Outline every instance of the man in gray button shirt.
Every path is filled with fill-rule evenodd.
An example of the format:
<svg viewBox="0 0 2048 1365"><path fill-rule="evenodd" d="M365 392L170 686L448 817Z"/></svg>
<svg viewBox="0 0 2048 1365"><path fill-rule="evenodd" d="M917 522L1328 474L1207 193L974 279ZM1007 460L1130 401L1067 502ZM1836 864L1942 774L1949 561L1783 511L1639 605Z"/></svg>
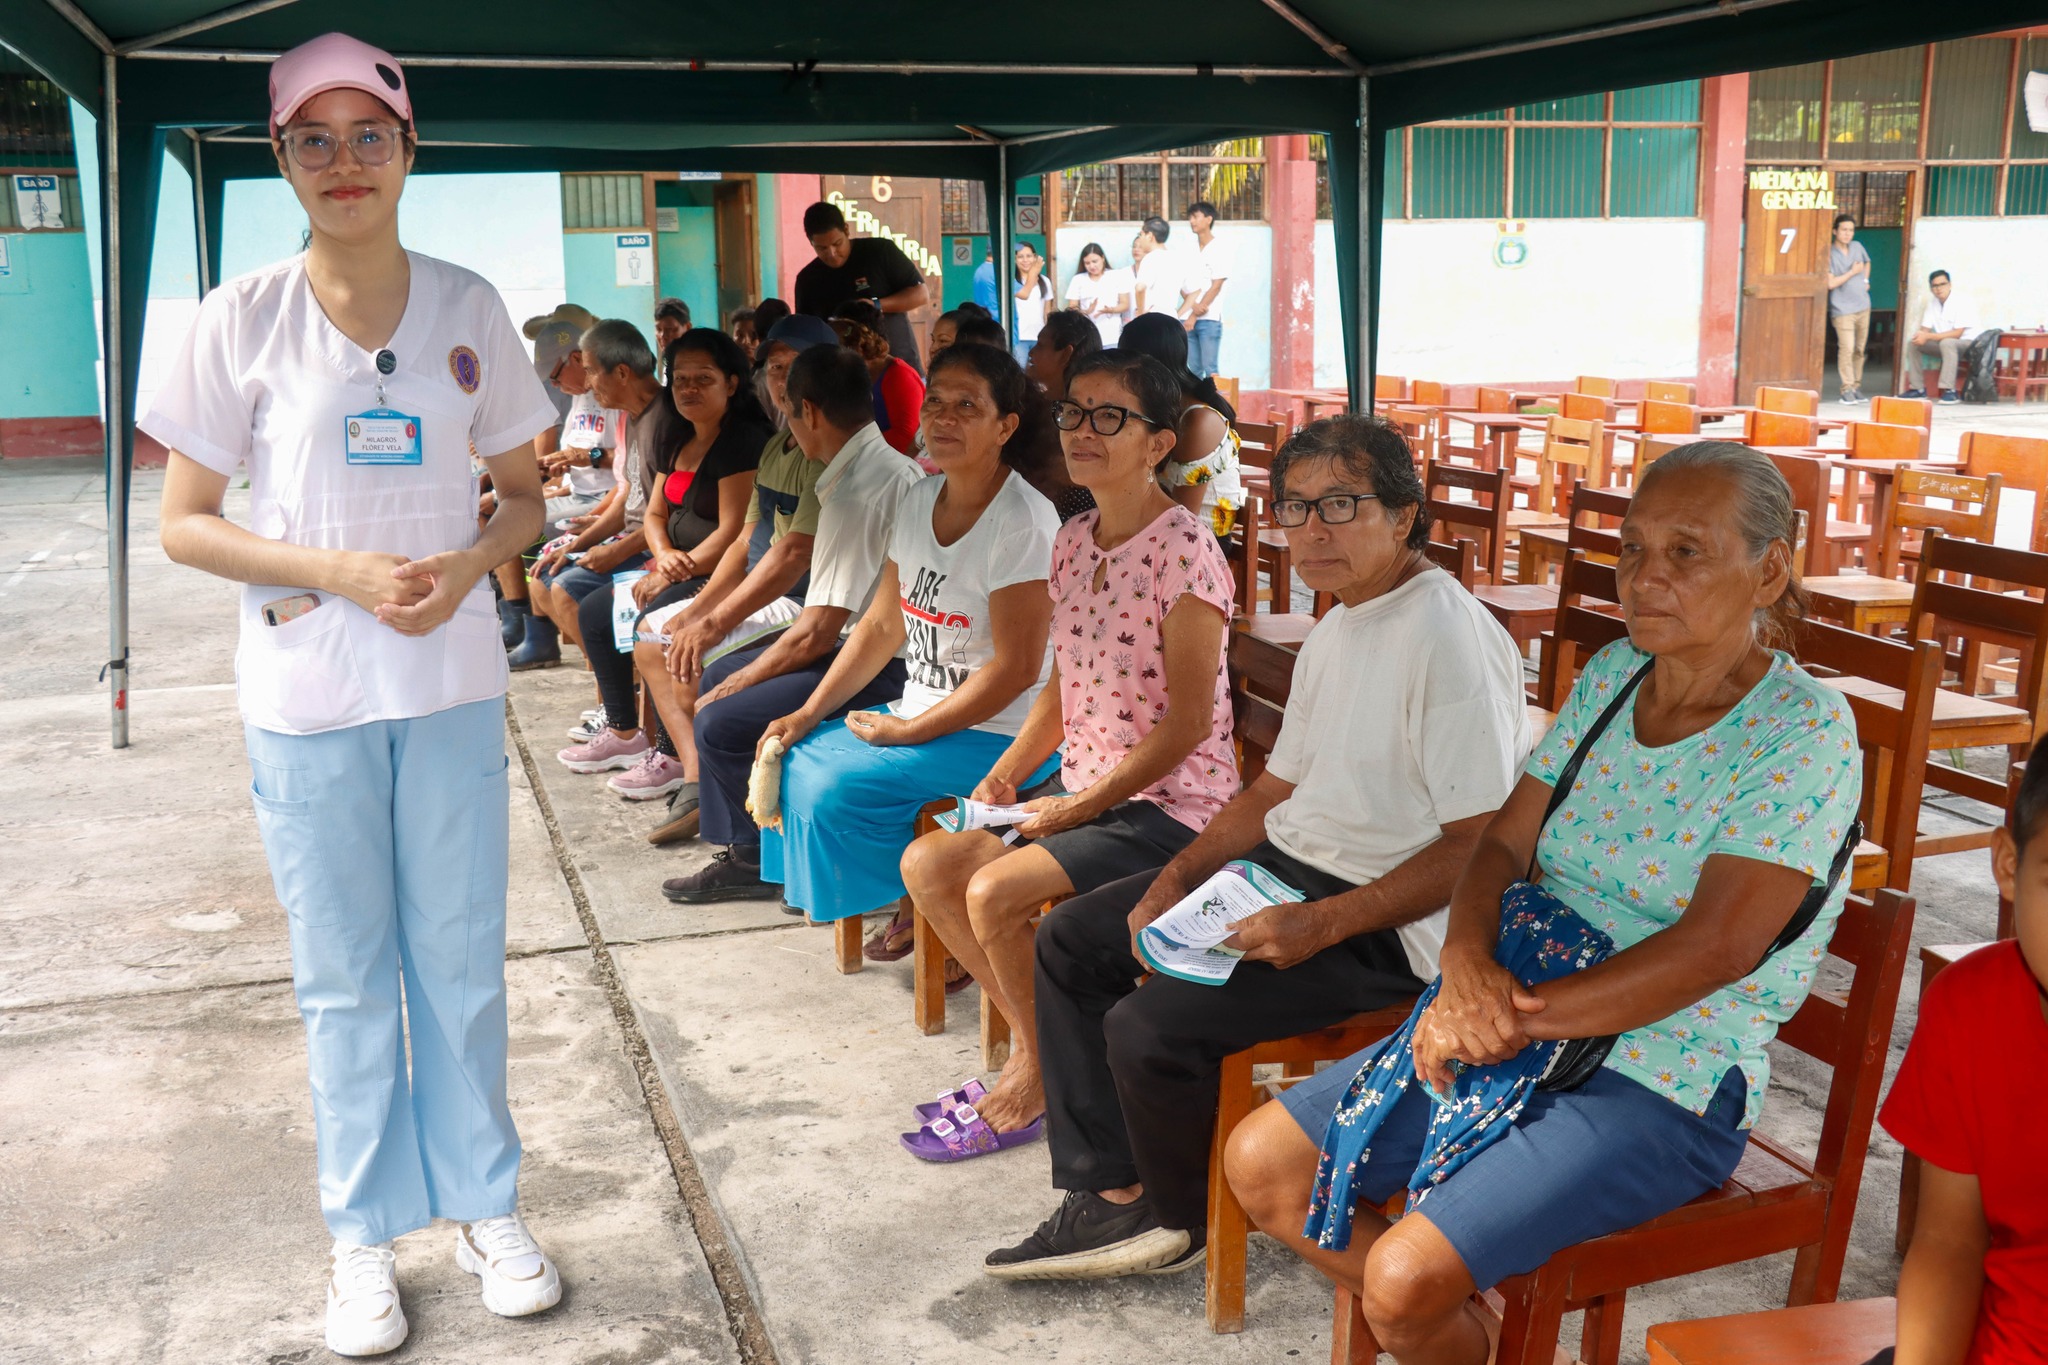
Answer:
<svg viewBox="0 0 2048 1365"><path fill-rule="evenodd" d="M1860 386L1864 364L1871 309L1869 279L1871 260L1864 246L1854 240L1856 225L1853 215L1839 214L1833 224L1834 239L1830 247L1827 281L1829 314L1838 342L1839 401L1847 405L1864 401Z"/></svg>

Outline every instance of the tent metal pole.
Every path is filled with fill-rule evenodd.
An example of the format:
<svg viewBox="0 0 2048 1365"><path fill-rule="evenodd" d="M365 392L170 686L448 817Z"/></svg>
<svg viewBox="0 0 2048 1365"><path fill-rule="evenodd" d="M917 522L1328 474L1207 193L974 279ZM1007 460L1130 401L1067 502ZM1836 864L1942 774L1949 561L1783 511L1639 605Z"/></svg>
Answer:
<svg viewBox="0 0 2048 1365"><path fill-rule="evenodd" d="M120 138L116 56L109 53L103 57L103 107L101 112L103 199L103 371L109 606L109 657L106 671L110 687L111 744L116 750L128 747L128 488L124 434L125 395L120 184Z"/></svg>
<svg viewBox="0 0 2048 1365"><path fill-rule="evenodd" d="M1358 76L1358 147L1356 221L1357 225L1358 273L1353 366L1356 382L1351 386L1349 410L1355 413L1372 413L1375 361L1373 346L1375 317L1374 296L1374 256L1371 231L1375 188L1371 170L1372 128L1369 111L1369 75Z"/></svg>
<svg viewBox="0 0 2048 1365"><path fill-rule="evenodd" d="M112 40L71 0L47 0L48 4L99 49L103 56L112 54L115 50Z"/></svg>
<svg viewBox="0 0 2048 1365"><path fill-rule="evenodd" d="M1345 67L1299 66L1231 66L1200 64L1156 65L1110 65L971 62L867 62L823 61L800 68L805 74L922 75L1060 75L1113 78L1118 77L1215 78L1237 79L1351 77L1356 73ZM760 73L787 75L798 68L788 61L723 59L591 58L417 54L397 53L400 62L409 67L462 68L557 71L655 71L705 73ZM135 58L165 61L271 63L279 54L277 50L154 48L133 52Z"/></svg>
<svg viewBox="0 0 2048 1365"><path fill-rule="evenodd" d="M999 204L995 206L997 220L994 225L995 259L995 277L998 288L998 317L1007 339L1014 337L1014 287L1003 279L1002 265L1012 259L1014 249L1011 242L1014 218L1014 189L1008 167L1008 146L998 143L997 150Z"/></svg>
<svg viewBox="0 0 2048 1365"><path fill-rule="evenodd" d="M1648 31L1719 18L1733 18L1747 12L1795 2L1791 0L1713 0L1709 3L1642 18L1613 22L1405 60L1371 65L1365 69L1367 75L1382 76L1445 66Z"/></svg>
<svg viewBox="0 0 2048 1365"><path fill-rule="evenodd" d="M1365 68L1344 44L1340 43L1284 0L1262 0L1263 4L1306 36L1328 55L1355 72L1363 72Z"/></svg>
<svg viewBox="0 0 2048 1365"><path fill-rule="evenodd" d="M293 4L298 0L251 0L171 28L119 44L114 50L118 55L135 55L180 38Z"/></svg>
<svg viewBox="0 0 2048 1365"><path fill-rule="evenodd" d="M187 135L192 141L192 161L191 172L193 184L197 270L200 297L203 299L213 286L210 276L210 233L216 226L209 223L206 211L203 151L200 139L188 128Z"/></svg>

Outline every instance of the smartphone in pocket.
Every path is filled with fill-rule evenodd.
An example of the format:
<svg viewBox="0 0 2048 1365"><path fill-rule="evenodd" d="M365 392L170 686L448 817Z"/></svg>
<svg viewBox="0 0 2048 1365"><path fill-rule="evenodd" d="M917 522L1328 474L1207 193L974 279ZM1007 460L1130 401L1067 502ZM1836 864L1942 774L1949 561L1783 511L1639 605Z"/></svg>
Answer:
<svg viewBox="0 0 2048 1365"><path fill-rule="evenodd" d="M280 626L310 612L321 603L316 594L303 593L274 600L263 605L260 611L266 624L273 627Z"/></svg>

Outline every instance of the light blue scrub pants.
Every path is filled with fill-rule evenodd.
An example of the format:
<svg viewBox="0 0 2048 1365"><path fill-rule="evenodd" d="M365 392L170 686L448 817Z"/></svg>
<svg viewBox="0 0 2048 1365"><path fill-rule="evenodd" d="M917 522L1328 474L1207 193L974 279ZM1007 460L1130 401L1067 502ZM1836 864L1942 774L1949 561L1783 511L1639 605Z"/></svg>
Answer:
<svg viewBox="0 0 2048 1365"><path fill-rule="evenodd" d="M278 896L288 912L296 998L306 1027L322 1211L334 1238L378 1245L441 1218L470 1222L515 1211L521 1148L506 1099L507 1018L504 977L508 867L508 789L503 700L491 698L409 720L375 722L302 737L245 727L257 818Z"/></svg>

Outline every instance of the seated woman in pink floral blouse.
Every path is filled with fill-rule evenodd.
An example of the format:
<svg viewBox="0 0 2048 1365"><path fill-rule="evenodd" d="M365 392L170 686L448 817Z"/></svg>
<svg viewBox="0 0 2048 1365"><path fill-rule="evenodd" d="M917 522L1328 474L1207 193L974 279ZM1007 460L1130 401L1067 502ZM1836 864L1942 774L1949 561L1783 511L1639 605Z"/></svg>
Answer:
<svg viewBox="0 0 2048 1365"><path fill-rule="evenodd" d="M1238 791L1224 653L1233 593L1227 563L1213 533L1160 489L1155 471L1173 450L1180 390L1164 366L1147 356L1110 351L1076 365L1066 398L1053 405L1071 478L1093 494L1098 508L1064 523L1054 543L1049 589L1055 601L1049 678L1015 741L971 796L996 805L1024 801L1035 814L1010 830L929 833L907 849L901 869L911 896L955 957L982 985L1011 1025L1013 1053L998 1082L974 1106L997 1134L1021 1130L1039 1119L1045 1106L1035 1039L1032 917L1045 901L1164 867ZM1063 747L1058 775L1020 793L1014 784Z"/></svg>

